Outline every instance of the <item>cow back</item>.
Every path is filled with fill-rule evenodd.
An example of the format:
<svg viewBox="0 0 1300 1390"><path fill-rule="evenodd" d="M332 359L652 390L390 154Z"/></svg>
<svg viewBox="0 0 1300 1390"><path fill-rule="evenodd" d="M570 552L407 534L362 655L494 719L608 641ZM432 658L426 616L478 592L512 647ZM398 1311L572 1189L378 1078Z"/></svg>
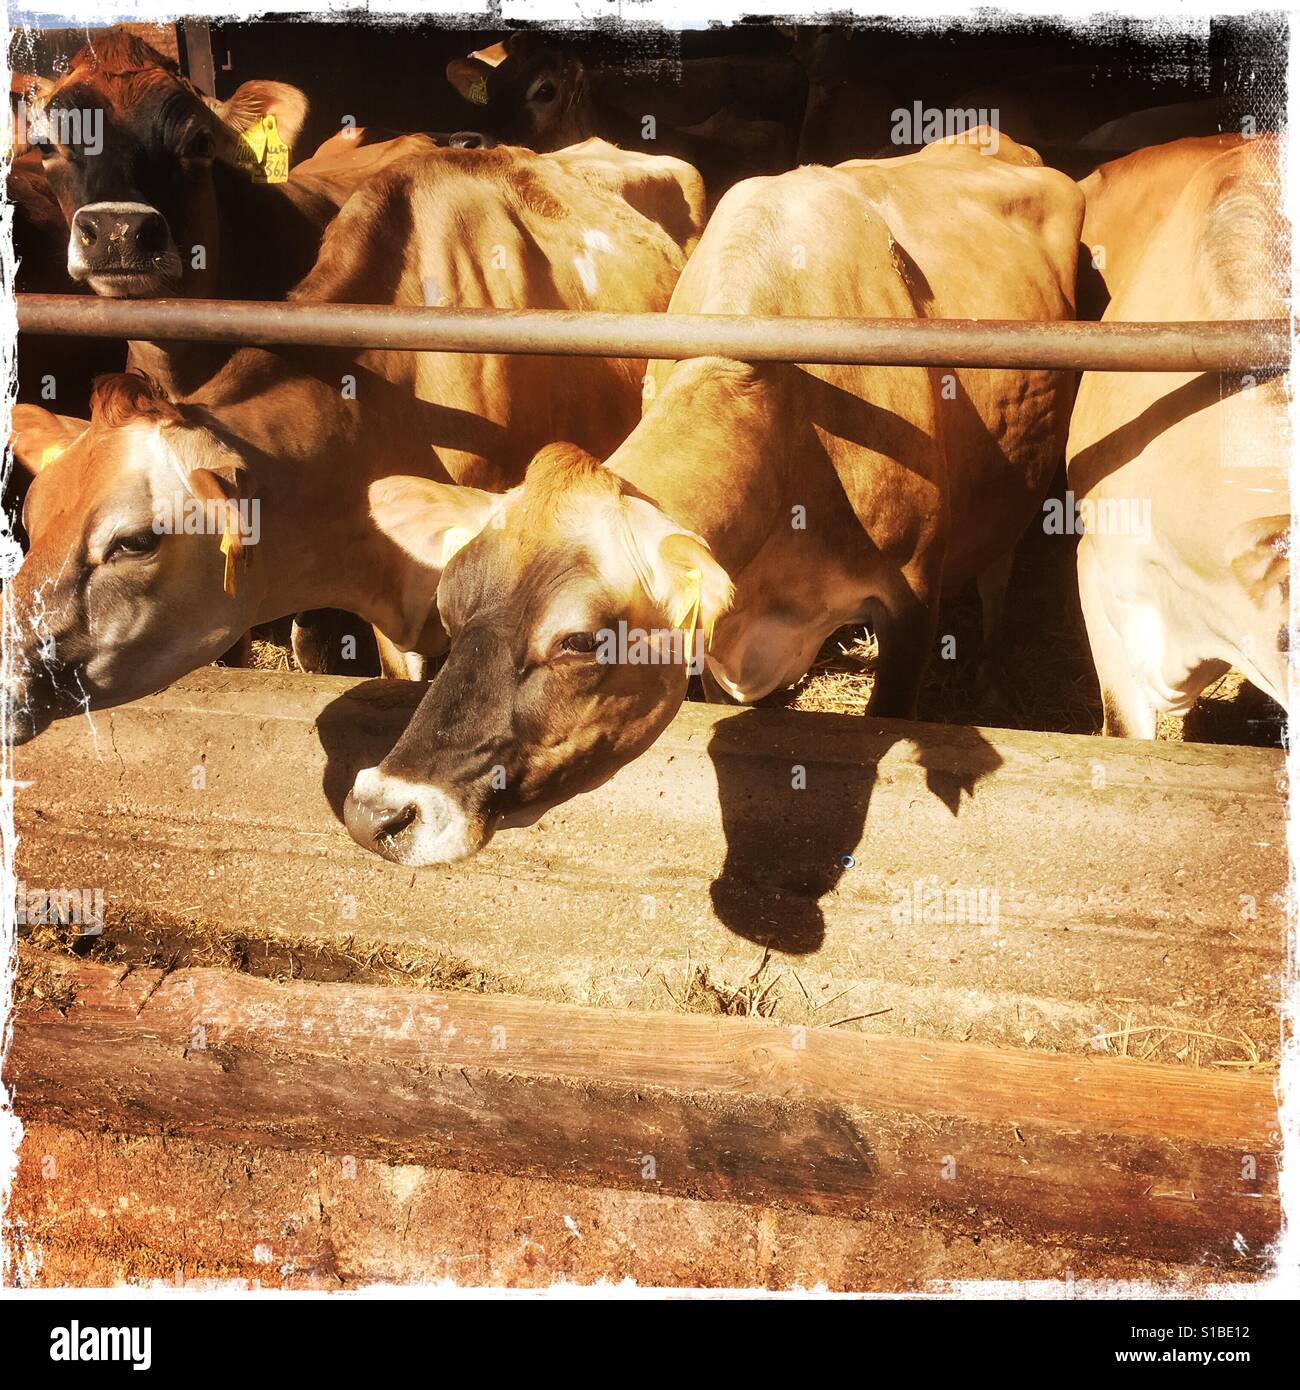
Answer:
<svg viewBox="0 0 1300 1390"><path fill-rule="evenodd" d="M1083 200L1066 176L1041 167L1034 153L1004 139L996 155L959 141L938 143L905 158L846 162L833 168L805 167L780 177L747 181L723 198L673 297L676 312L848 317L1060 320L1070 318ZM1045 490L1064 443L1070 382L1064 373L857 366L814 366L768 372L785 383L793 416L812 412L843 489L868 534L879 534L899 512L940 510L953 523L946 572L953 583L974 573L1021 531ZM880 487L882 455L897 474L890 488ZM671 365L656 365L655 376L667 381Z"/></svg>
<svg viewBox="0 0 1300 1390"><path fill-rule="evenodd" d="M294 292L295 299L475 309L549 309L651 312L664 310L699 229L698 176L678 161L627 154L596 140L551 157L516 149L439 149L401 162L378 174L349 200L327 232L316 267ZM494 489L514 485L535 450L565 438L597 452L610 452L630 430L639 415L644 364L625 360L375 351L361 356L360 365L412 388L418 399L447 407L447 428L437 446L449 473L459 481Z"/></svg>

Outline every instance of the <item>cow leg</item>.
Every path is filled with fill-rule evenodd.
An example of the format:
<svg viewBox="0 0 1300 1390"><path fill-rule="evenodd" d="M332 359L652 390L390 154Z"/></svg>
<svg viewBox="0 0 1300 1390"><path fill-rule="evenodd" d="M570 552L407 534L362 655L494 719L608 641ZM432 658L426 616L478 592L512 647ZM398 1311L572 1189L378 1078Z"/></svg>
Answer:
<svg viewBox="0 0 1300 1390"><path fill-rule="evenodd" d="M340 610L322 609L302 612L296 615L292 625L291 644L295 661L301 670L313 674L374 675L376 664L366 635L368 625L355 615Z"/></svg>
<svg viewBox="0 0 1300 1390"><path fill-rule="evenodd" d="M332 609L303 611L294 617L291 630L291 649L296 663L300 670L313 674L331 674L330 638L332 631Z"/></svg>
<svg viewBox="0 0 1300 1390"><path fill-rule="evenodd" d="M873 600L870 609L878 646L875 679L866 711L871 716L915 719L918 694L932 649L937 619L937 604L925 604L909 591L906 599L892 604L882 599Z"/></svg>
<svg viewBox="0 0 1300 1390"><path fill-rule="evenodd" d="M395 679L424 680L426 676L426 659L417 653L403 651L390 641L379 629L375 628L374 633L379 652L381 671L384 677Z"/></svg>
<svg viewBox="0 0 1300 1390"><path fill-rule="evenodd" d="M1004 704L1002 685L1003 653L999 642L1005 608L1005 600L1015 556L1014 548L981 571L976 580L982 614L982 644L976 679L976 693L993 705Z"/></svg>
<svg viewBox="0 0 1300 1390"><path fill-rule="evenodd" d="M1107 610L1099 559L1085 539L1078 549L1078 569L1080 600L1103 703L1103 734L1108 736L1155 739L1158 712L1150 690L1135 675L1123 642Z"/></svg>

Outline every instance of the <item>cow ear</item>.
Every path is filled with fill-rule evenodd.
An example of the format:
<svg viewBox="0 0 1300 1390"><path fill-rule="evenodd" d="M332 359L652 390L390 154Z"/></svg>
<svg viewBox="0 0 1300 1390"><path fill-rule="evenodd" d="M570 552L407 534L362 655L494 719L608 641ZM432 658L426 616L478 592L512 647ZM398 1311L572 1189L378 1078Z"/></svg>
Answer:
<svg viewBox="0 0 1300 1390"><path fill-rule="evenodd" d="M370 513L378 528L422 568L439 577L455 553L474 538L487 525L498 496L481 490L409 476L396 476L378 480L369 486Z"/></svg>
<svg viewBox="0 0 1300 1390"><path fill-rule="evenodd" d="M663 603L674 626L692 623L695 613L707 637L711 639L715 622L730 608L734 590L730 577L714 558L706 545L698 538L688 533L677 532L665 537L659 548L662 575L669 590Z"/></svg>
<svg viewBox="0 0 1300 1390"><path fill-rule="evenodd" d="M296 87L275 81L255 80L243 83L227 101L215 105L214 109L221 119L237 133L247 130L268 115L274 115L278 133L287 145L293 147L305 122L309 107L307 96Z"/></svg>
<svg viewBox="0 0 1300 1390"><path fill-rule="evenodd" d="M463 99L482 107L488 105L488 79L494 67L474 54L467 57L451 59L446 68L447 80Z"/></svg>
<svg viewBox="0 0 1300 1390"><path fill-rule="evenodd" d="M35 475L67 449L88 427L89 422L71 417L56 415L38 406L27 404L16 404L13 409L10 443L14 457L27 472Z"/></svg>
<svg viewBox="0 0 1300 1390"><path fill-rule="evenodd" d="M698 619L709 637L718 618L730 607L734 590L730 577L701 538L684 530L649 500L633 494L623 499L624 526L620 528L625 554L644 592L663 609L673 627L693 627Z"/></svg>
<svg viewBox="0 0 1300 1390"><path fill-rule="evenodd" d="M11 95L24 98L31 103L43 103L55 85L54 80L35 74L11 72Z"/></svg>

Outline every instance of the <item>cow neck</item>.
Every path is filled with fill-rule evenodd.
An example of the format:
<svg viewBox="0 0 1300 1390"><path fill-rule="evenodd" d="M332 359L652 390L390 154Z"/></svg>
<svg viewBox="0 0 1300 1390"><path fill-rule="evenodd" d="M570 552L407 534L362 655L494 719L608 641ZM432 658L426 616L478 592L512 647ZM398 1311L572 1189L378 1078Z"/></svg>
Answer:
<svg viewBox="0 0 1300 1390"><path fill-rule="evenodd" d="M247 300L281 300L315 263L323 230L335 208L317 193L292 185L256 185L243 173L218 160L212 174L219 219L214 244L208 247L208 273L195 293L200 297ZM129 365L149 373L173 396L190 396L218 375L237 350L224 344L161 340L130 342ZM182 255L188 255L193 248L182 248Z"/></svg>
<svg viewBox="0 0 1300 1390"><path fill-rule="evenodd" d="M676 365L667 384L632 435L609 460L609 467L680 525L705 539L719 563L735 578L756 555L787 505L775 389L769 374L736 363L709 360Z"/></svg>
<svg viewBox="0 0 1300 1390"><path fill-rule="evenodd" d="M263 604L254 621L270 621L305 608L340 607L388 631L399 631L402 619L401 567L393 564L391 545L369 522L368 484L379 476L406 473L434 476L435 454L412 444L419 436L419 424L410 413L420 407L406 390L366 371L341 352L302 350L279 352L242 348L188 404L200 407L212 432L249 465L251 490L260 501L261 538L258 565ZM357 377L357 400L344 399L338 383L345 371Z"/></svg>

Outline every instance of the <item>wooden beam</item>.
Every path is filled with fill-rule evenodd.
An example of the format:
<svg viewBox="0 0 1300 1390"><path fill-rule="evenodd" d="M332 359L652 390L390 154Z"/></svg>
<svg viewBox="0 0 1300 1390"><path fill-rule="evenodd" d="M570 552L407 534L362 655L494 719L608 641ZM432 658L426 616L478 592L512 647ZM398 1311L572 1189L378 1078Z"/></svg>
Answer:
<svg viewBox="0 0 1300 1390"><path fill-rule="evenodd" d="M81 962L24 947L13 1046L5 1069L22 1117L63 1125L333 1153L855 1215L882 1208L919 1211L927 1221L1052 1234L1111 1253L1264 1268L1279 1224L1275 1158L1277 1111L1270 1078L782 1026L757 1020L648 1014L543 1003L512 997L279 981L211 969L135 970Z"/></svg>
<svg viewBox="0 0 1300 1390"><path fill-rule="evenodd" d="M188 76L198 90L208 96L215 96L215 68L212 50L209 21L199 20L183 20L181 24L184 41L186 69Z"/></svg>

